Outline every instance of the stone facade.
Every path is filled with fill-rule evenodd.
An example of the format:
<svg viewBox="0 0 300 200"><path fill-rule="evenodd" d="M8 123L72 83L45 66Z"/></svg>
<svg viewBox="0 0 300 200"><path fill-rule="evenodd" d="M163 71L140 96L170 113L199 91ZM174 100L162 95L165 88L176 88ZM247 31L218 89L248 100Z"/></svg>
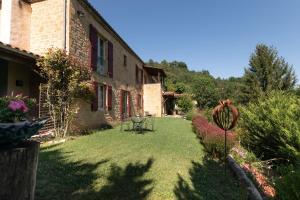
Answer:
<svg viewBox="0 0 300 200"><path fill-rule="evenodd" d="M82 102L80 107L86 109L82 112L79 111L77 116L78 122L85 124L86 127L96 127L100 124L99 121L103 123L110 123L121 118L120 108L120 94L121 90L129 91L131 98L130 100L132 115L143 113L142 108L137 107L137 94L143 95L142 84L136 84L135 70L137 65L141 69L143 69L143 62L130 52L124 44L123 45L110 29L104 25L102 21L84 4L76 0L70 0L70 24L69 31L70 29L69 50L70 54L74 55L82 60L88 67L90 63L90 52L91 46L89 38L89 28L91 23L94 26L100 36L113 44L113 72L114 70L113 78L110 78L106 75L101 75L95 72L92 77L96 82L111 86L113 91L112 111L91 111L90 105L82 105L87 103ZM124 54L127 58L127 65L124 67ZM82 15L77 15L79 11Z"/></svg>
<svg viewBox="0 0 300 200"><path fill-rule="evenodd" d="M2 0L8 4L11 11L1 12L1 29L3 26L3 13L11 13L10 34L11 39L8 43L13 45L40 55L43 55L47 49L52 47L65 49L69 54L74 56L80 60L86 67L90 67L91 59L90 24L94 27L100 37L110 42L113 46L113 77L111 78L107 75L102 75L93 71L93 81L107 86L112 86L112 110L105 109L96 111L91 111L91 105L82 101L78 101L79 109L75 119L74 128L83 129L97 128L104 123L113 123L121 118L121 99L120 95L121 91L125 91L130 92L130 101L131 115L139 114L143 114L143 105L140 105L143 98L143 82L136 82L136 69L143 71L144 63L112 28L94 9L86 0L49 0L37 1L30 4L18 0ZM3 31L0 29L0 36L5 35ZM155 93L155 95L159 95L158 99L161 98L161 93ZM124 57L126 57L126 65L124 65ZM10 4L6 2L12 1Z"/></svg>
<svg viewBox="0 0 300 200"><path fill-rule="evenodd" d="M65 5L64 4L64 0L45 0L47 1L42 1L31 4L32 12L31 16L30 45L30 51L41 55L49 48L53 47L60 48L64 48L64 38L65 40L64 31L64 9Z"/></svg>
<svg viewBox="0 0 300 200"><path fill-rule="evenodd" d="M29 50L30 33L31 15L32 10L30 4L26 3L22 1L14 0L2 0L2 5L0 23L0 41L22 49Z"/></svg>
<svg viewBox="0 0 300 200"><path fill-rule="evenodd" d="M160 83L157 83L153 84L144 84L144 111L148 113L157 117L161 117L163 109L162 101L162 88Z"/></svg>

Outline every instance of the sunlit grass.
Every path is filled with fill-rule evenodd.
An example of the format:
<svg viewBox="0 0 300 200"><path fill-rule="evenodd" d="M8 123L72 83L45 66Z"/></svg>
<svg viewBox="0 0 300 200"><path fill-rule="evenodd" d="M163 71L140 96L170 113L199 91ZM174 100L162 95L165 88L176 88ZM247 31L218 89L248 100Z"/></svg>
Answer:
<svg viewBox="0 0 300 200"><path fill-rule="evenodd" d="M202 146L191 129L191 122L186 120L169 118L157 118L155 123L156 131L139 134L128 132L121 132L119 127L110 130L102 131L70 141L60 145L42 148L40 155L37 184L37 199L105 199L245 199L244 191L239 186L235 180L229 175L225 181L221 167L217 162L207 160Z"/></svg>

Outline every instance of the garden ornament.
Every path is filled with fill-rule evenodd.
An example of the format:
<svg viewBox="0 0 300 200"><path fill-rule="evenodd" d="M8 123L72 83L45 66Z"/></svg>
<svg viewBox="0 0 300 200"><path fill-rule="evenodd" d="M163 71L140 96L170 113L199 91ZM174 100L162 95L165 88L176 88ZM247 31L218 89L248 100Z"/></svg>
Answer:
<svg viewBox="0 0 300 200"><path fill-rule="evenodd" d="M217 126L223 130L224 130L225 141L224 152L225 158L224 156L225 168L225 175L226 173L226 168L227 148L227 131L231 130L232 129L236 126L239 115L239 113L236 107L233 106L231 101L228 99L226 100L224 100L220 101L219 105L214 108L213 111L213 119Z"/></svg>

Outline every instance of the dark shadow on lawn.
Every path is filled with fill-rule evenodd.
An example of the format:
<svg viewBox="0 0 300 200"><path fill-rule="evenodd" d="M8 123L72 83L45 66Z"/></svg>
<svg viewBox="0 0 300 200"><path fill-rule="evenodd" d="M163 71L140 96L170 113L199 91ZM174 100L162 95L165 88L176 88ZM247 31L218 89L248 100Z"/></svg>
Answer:
<svg viewBox="0 0 300 200"><path fill-rule="evenodd" d="M153 188L152 184L153 180L151 179L144 179L143 176L148 172L151 167L153 163L153 159L149 159L144 165L138 162L134 164L130 163L124 169L116 165L112 165L111 168L110 173L107 179L108 180L108 184L102 187L99 192L95 192L92 196L96 199L100 199L123 200L141 200L146 199L151 192ZM86 199L84 196L82 199Z"/></svg>
<svg viewBox="0 0 300 200"><path fill-rule="evenodd" d="M224 170L224 166L217 162L211 159L205 158L202 164L192 161L192 167L189 171L191 185L180 175L178 173L178 181L174 189L174 194L178 200L228 200L238 200L247 199L246 194L244 189L240 187L238 183L230 173L231 172L227 172L227 176L225 179Z"/></svg>
<svg viewBox="0 0 300 200"><path fill-rule="evenodd" d="M156 132L155 130L148 129L144 128L143 130L138 130L128 129L124 129L123 132L125 132L135 134L142 134L143 135Z"/></svg>
<svg viewBox="0 0 300 200"><path fill-rule="evenodd" d="M53 200L70 199L74 199L78 191L88 191L92 190L92 184L98 177L95 171L99 166L109 161L105 159L95 163L85 163L82 161L73 161L67 160L73 152L63 152L58 148L55 147L60 145L55 145L50 147L42 149L39 156L39 163L37 175L36 200Z"/></svg>
<svg viewBox="0 0 300 200"><path fill-rule="evenodd" d="M149 159L145 164L137 163L129 163L126 167L122 168L116 165L112 165L108 177L103 173L99 172L99 167L110 160L104 159L94 163L87 163L83 161L70 161L69 157L71 156L72 152L64 152L54 146L43 149L40 154L37 178L36 196L35 200L77 200L82 199L87 200L116 199L134 199L141 200L146 198L151 193L152 189L151 185L153 181L149 179L144 179L143 177L150 169L153 163L153 159ZM94 185L97 179L105 179L109 182L104 186L98 191L95 191Z"/></svg>

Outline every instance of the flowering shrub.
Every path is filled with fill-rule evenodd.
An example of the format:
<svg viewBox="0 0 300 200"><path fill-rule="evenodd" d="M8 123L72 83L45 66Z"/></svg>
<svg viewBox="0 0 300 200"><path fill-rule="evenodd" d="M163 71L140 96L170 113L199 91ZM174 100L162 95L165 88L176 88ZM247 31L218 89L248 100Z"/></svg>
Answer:
<svg viewBox="0 0 300 200"><path fill-rule="evenodd" d="M69 54L65 50L53 48L47 51L44 56L39 59L37 63L37 67L40 74L46 81L44 85L46 92L45 104L43 106L48 107L50 117L53 123L54 131L54 135L57 137L65 137L67 134L74 118L79 108L78 100L84 100L88 103L91 103L95 93L91 91L92 86L91 81L91 70L77 58Z"/></svg>
<svg viewBox="0 0 300 200"><path fill-rule="evenodd" d="M25 97L24 98L22 95L12 96L1 97L0 100L0 122L3 123L8 123L22 121L26 119L28 113L30 108L34 105L35 101L32 99Z"/></svg>
<svg viewBox="0 0 300 200"><path fill-rule="evenodd" d="M221 159L224 157L224 131L218 127L210 123L207 119L202 116L197 116L192 119L193 128L196 133L200 139L202 144L203 144L205 149L208 153L214 157L217 157ZM227 150L229 151L233 146L235 142L235 136L233 132L227 132Z"/></svg>

